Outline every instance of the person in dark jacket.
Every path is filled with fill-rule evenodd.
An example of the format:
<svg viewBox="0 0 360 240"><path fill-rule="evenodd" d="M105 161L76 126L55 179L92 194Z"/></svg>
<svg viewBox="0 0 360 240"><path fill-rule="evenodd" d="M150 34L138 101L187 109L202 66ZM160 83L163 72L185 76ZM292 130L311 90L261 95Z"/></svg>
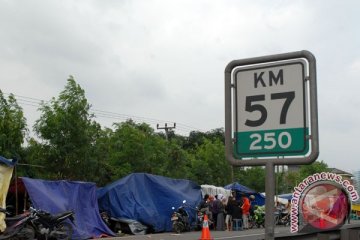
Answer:
<svg viewBox="0 0 360 240"><path fill-rule="evenodd" d="M218 195L215 195L215 197L213 201L211 201L211 205L210 207L212 214L214 225L215 229L217 225L217 218L220 208L219 210L221 202L218 198Z"/></svg>
<svg viewBox="0 0 360 240"><path fill-rule="evenodd" d="M216 223L216 230L219 231L224 231L225 229L225 219L224 212L225 214L226 197L225 198L222 194L218 194L218 211Z"/></svg>
<svg viewBox="0 0 360 240"><path fill-rule="evenodd" d="M233 196L230 196L228 199L228 200L227 204L225 208L226 212L225 225L226 223L226 230L231 231L232 229L232 221L234 213L237 210L234 208L238 208L240 209L236 201ZM241 216L240 213L239 216Z"/></svg>
<svg viewBox="0 0 360 240"><path fill-rule="evenodd" d="M206 214L211 221L212 219L212 212L210 210L210 203L209 194L205 194L203 199L198 206L199 211Z"/></svg>

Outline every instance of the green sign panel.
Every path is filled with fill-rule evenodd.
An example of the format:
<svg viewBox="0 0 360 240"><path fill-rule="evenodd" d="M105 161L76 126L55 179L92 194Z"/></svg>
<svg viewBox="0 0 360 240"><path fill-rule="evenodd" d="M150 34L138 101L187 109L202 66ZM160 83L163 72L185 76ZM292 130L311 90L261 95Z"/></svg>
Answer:
<svg viewBox="0 0 360 240"><path fill-rule="evenodd" d="M279 129L263 131L264 130L259 131L239 132L235 133L235 138L237 139L236 150L235 154L239 157L261 155L268 155L279 156L305 154L309 151L309 147L306 140L305 142L304 140L308 134L308 129L298 128L294 128L290 129Z"/></svg>

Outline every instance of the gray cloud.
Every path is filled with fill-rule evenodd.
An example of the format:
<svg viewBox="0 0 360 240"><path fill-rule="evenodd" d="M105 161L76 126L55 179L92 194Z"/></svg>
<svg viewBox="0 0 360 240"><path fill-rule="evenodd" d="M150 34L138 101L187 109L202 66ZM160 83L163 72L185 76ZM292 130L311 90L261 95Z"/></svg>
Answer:
<svg viewBox="0 0 360 240"><path fill-rule="evenodd" d="M87 98L94 108L123 114L183 123L197 129L209 130L224 126L224 69L231 60L308 49L317 57L320 142L320 158L332 165L349 171L357 168L357 137L360 114L357 110L360 100L359 93L360 53L359 49L360 33L357 29L359 2L354 0L345 3L332 0L326 2L326 7L323 1L255 1L251 2L237 1L144 0L124 1L17 1L0 2L0 43L1 89L5 92L47 100L62 91L68 76L73 75L86 92ZM35 107L23 105L30 125L40 116ZM99 117L98 122L109 127L114 120ZM177 132L185 134L190 130L178 128ZM348 164L343 164L345 158Z"/></svg>

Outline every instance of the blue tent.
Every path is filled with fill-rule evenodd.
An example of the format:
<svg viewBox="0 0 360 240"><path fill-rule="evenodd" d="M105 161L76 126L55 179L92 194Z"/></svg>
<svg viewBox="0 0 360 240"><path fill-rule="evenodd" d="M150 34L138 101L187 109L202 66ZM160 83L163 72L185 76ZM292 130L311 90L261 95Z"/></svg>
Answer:
<svg viewBox="0 0 360 240"><path fill-rule="evenodd" d="M249 188L236 182L230 184L225 186L224 188L227 189L238 192L239 193L243 193L247 196L253 195L255 196L255 200L252 204L261 206L264 205L265 205L265 197L260 193L256 192L256 191ZM237 194L238 197L240 195L238 194Z"/></svg>
<svg viewBox="0 0 360 240"><path fill-rule="evenodd" d="M293 199L292 198L292 193L287 193L289 194L284 194L278 195L278 197L283 198L289 200Z"/></svg>
<svg viewBox="0 0 360 240"><path fill-rule="evenodd" d="M75 222L73 239L87 239L93 237L98 237L105 234L107 235L114 236L114 234L106 225L102 220L99 213L96 195L96 186L94 183L71 181L49 181L37 179L22 178L33 205L34 208L44 210L49 212L55 214L65 211L72 210L75 212Z"/></svg>
<svg viewBox="0 0 360 240"><path fill-rule="evenodd" d="M236 182L230 184L225 186L224 188L227 189L239 191L239 192L247 194L252 194L256 193L256 191L249 188Z"/></svg>
<svg viewBox="0 0 360 240"><path fill-rule="evenodd" d="M172 227L170 219L172 212L172 207L178 208L185 199L190 206L197 206L201 199L201 187L197 184L189 180L173 179L161 176L142 173L135 173L127 176L102 188L97 191L99 206L100 210L108 212L113 217L120 218L124 218L136 220L150 227L156 232L171 231ZM195 212L188 209L191 216L195 217Z"/></svg>

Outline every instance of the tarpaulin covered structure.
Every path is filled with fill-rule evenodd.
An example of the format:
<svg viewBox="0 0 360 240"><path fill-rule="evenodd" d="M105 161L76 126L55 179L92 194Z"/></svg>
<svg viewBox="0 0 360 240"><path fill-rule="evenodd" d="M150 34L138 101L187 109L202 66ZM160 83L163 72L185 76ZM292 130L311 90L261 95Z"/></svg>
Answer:
<svg viewBox="0 0 360 240"><path fill-rule="evenodd" d="M281 198L285 198L283 199L291 200L292 198L292 193L287 193L289 194L285 194L277 195Z"/></svg>
<svg viewBox="0 0 360 240"><path fill-rule="evenodd" d="M206 194L214 196L220 194L221 194L227 198L230 196L231 196L231 190L223 188L224 187L218 187L213 185L209 185L203 184L205 185L201 185L201 189L202 195L203 196Z"/></svg>
<svg viewBox="0 0 360 240"><path fill-rule="evenodd" d="M247 196L253 195L255 196L255 200L252 204L261 206L264 205L265 205L265 196L260 193L256 192L256 191L249 188L236 182L234 182L224 187L225 189L229 189L233 191L235 191L241 194L242 193L243 193ZM239 196L239 194L236 195Z"/></svg>
<svg viewBox="0 0 360 240"><path fill-rule="evenodd" d="M135 173L127 176L102 188L97 191L99 207L101 211L105 211L113 217L120 218L124 218L136 220L150 227L156 232L172 231L171 219L172 207L178 208L185 199L189 205L195 207L201 200L201 189L199 185L189 180L175 179L144 173ZM195 218L195 212L188 209L191 213Z"/></svg>
<svg viewBox="0 0 360 240"><path fill-rule="evenodd" d="M94 237L98 237L104 235L114 236L114 234L101 219L99 212L96 195L96 187L95 183L72 181L49 181L37 179L22 178L34 208L44 210L54 214L70 210L75 211L75 222L73 239L86 239Z"/></svg>

